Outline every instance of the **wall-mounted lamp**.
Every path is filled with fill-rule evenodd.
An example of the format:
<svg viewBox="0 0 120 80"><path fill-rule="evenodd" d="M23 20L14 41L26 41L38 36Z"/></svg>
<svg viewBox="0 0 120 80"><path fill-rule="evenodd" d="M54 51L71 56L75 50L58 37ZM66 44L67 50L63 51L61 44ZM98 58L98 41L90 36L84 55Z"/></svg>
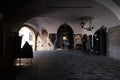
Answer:
<svg viewBox="0 0 120 80"><path fill-rule="evenodd" d="M92 28L93 30L95 26L91 26L91 21L89 21L90 23L88 28L85 28L85 22L83 21L82 20L80 24L82 28L88 31L92 31Z"/></svg>
<svg viewBox="0 0 120 80"><path fill-rule="evenodd" d="M86 29L84 30L93 31L91 30L95 27L93 26L94 27L91 26L93 17L87 16L83 16L79 18L81 22L80 23L81 28ZM86 25L86 26L85 27L85 25Z"/></svg>
<svg viewBox="0 0 120 80"><path fill-rule="evenodd" d="M83 29L85 24L86 23L84 23L82 20L80 24Z"/></svg>
<svg viewBox="0 0 120 80"><path fill-rule="evenodd" d="M86 29L88 31L92 31L94 29L94 25L92 28L91 26L88 28L83 28Z"/></svg>

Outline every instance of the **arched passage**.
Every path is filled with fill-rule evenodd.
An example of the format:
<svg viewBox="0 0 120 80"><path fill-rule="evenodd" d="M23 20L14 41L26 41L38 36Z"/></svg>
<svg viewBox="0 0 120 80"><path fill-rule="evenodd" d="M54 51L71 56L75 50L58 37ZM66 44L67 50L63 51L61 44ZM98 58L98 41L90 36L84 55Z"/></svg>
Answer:
<svg viewBox="0 0 120 80"><path fill-rule="evenodd" d="M35 48L35 33L32 28L31 28L27 26L24 26L20 28L19 32L19 36L22 36L21 49L23 47L26 41L32 46L34 52Z"/></svg>
<svg viewBox="0 0 120 80"><path fill-rule="evenodd" d="M73 48L74 42L73 36L73 32L72 28L68 25L66 24L64 24L60 26L57 32L57 47L60 48L61 48L63 42L66 41L69 43L68 49L69 48Z"/></svg>

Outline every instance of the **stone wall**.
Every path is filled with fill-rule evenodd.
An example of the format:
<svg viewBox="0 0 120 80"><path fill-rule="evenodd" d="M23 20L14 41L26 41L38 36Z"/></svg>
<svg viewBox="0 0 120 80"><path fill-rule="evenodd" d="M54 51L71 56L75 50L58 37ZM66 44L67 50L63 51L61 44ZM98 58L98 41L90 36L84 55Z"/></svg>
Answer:
<svg viewBox="0 0 120 80"><path fill-rule="evenodd" d="M117 27L110 28L108 31L108 56L113 58L118 59L120 60L120 26L115 26Z"/></svg>

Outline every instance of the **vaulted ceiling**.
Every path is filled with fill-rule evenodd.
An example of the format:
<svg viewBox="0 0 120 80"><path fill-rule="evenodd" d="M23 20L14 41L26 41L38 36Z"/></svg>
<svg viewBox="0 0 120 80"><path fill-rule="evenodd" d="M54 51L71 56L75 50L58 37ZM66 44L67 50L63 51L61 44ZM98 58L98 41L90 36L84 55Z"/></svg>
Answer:
<svg viewBox="0 0 120 80"><path fill-rule="evenodd" d="M118 8L119 4L118 5L119 1L120 0L18 0L14 1L10 0L1 0L0 3L0 13L1 11L4 16L4 19L3 19L5 23L10 24L20 24L28 20L29 23L29 19L33 18L36 19L33 17L54 17L63 18L61 17L67 18L65 19L69 21L71 20L80 18L82 16L86 16L86 15L87 14L87 16L95 17L96 17L96 14L92 15L94 10L94 13L98 14L97 17L100 17L101 13L100 14L97 10L96 12L93 4L94 3L92 2L97 3L104 6L103 8L109 8L107 9L113 11L114 15L115 13L117 17L120 17L119 14L119 12L117 11L119 7ZM54 18L53 22L56 19ZM111 5L111 3L113 4L115 5ZM99 6L97 6L98 8L99 10ZM116 11L113 9L117 9ZM106 16L108 15L106 14L105 14ZM51 19L52 19L53 18L48 18ZM87 13L89 13L88 15ZM51 21L53 20L49 20Z"/></svg>
<svg viewBox="0 0 120 80"><path fill-rule="evenodd" d="M13 16L12 17L17 15L18 16L23 16L23 14L26 16L25 14L27 14L27 16L32 15L30 16L34 16L34 14L48 12L52 10L56 10L57 8L57 11L59 7L59 9L64 8L88 8L92 7L90 2L92 2L92 0L18 0L14 1L10 0L0 0L0 10L4 15L5 17L9 17ZM119 5L119 3L120 1L118 0L112 0Z"/></svg>

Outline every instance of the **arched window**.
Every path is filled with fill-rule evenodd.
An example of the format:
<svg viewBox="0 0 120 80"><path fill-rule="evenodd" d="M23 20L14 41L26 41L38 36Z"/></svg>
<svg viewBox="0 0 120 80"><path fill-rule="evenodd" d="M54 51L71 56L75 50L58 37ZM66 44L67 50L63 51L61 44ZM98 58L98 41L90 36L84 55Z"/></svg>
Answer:
<svg viewBox="0 0 120 80"><path fill-rule="evenodd" d="M33 50L35 50L35 34L31 28L24 26L19 30L19 36L22 36L21 49L23 47L26 41L32 46Z"/></svg>

